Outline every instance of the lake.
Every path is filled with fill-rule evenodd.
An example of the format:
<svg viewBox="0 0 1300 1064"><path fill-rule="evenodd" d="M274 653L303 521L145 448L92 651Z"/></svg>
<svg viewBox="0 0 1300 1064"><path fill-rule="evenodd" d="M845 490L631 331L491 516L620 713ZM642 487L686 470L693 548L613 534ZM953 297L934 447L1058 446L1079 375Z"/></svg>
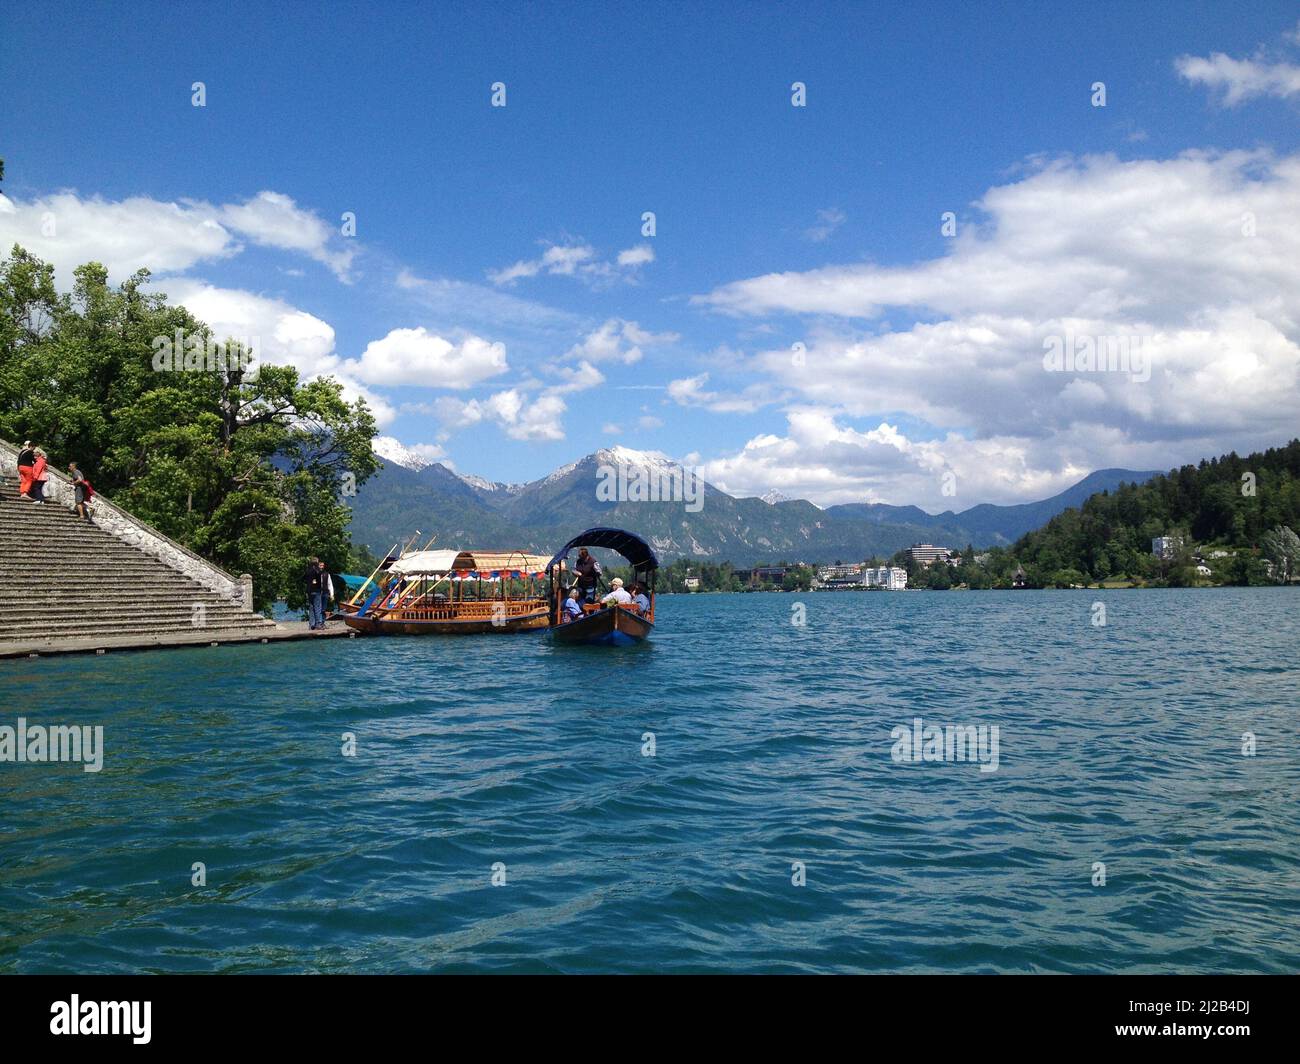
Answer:
<svg viewBox="0 0 1300 1064"><path fill-rule="evenodd" d="M74 764L0 764L0 971L905 972L1280 972L1300 969L1300 651L1297 646L1300 589L702 595L661 597L654 643L626 649L552 647L543 635L355 639L0 662L0 723L103 725L105 762L97 774ZM973 731L930 742L928 726L984 728L970 760L953 760Z"/></svg>

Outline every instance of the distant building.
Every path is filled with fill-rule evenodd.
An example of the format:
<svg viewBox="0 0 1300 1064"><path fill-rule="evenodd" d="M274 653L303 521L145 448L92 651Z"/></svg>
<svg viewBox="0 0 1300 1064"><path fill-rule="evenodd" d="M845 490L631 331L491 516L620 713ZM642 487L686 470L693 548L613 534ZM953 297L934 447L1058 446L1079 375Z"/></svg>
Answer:
<svg viewBox="0 0 1300 1064"><path fill-rule="evenodd" d="M907 574L905 569L901 567L884 566L873 568L865 568L863 575L863 583L868 587L876 587L888 590L904 590L907 586Z"/></svg>
<svg viewBox="0 0 1300 1064"><path fill-rule="evenodd" d="M832 589L864 586L863 567L859 565L837 565L821 567L817 572L817 578L819 586Z"/></svg>
<svg viewBox="0 0 1300 1064"><path fill-rule="evenodd" d="M1011 585L1013 589L1023 589L1027 587L1027 576L1022 566L1018 565L1012 577Z"/></svg>
<svg viewBox="0 0 1300 1064"><path fill-rule="evenodd" d="M739 569L734 571L734 575L743 583L754 584L766 583L779 584L783 581L787 573L797 567L789 564L789 566L763 566L750 569Z"/></svg>
<svg viewBox="0 0 1300 1064"><path fill-rule="evenodd" d="M1182 537L1172 536L1155 537L1152 541L1152 554L1165 562L1173 559L1182 545Z"/></svg>
<svg viewBox="0 0 1300 1064"><path fill-rule="evenodd" d="M908 551L914 561L927 567L937 560L941 560L947 563L954 552L945 547L939 547L929 544L914 544Z"/></svg>
<svg viewBox="0 0 1300 1064"><path fill-rule="evenodd" d="M700 586L700 578L692 576L688 576L683 579L683 584L686 589L692 591L698 590Z"/></svg>

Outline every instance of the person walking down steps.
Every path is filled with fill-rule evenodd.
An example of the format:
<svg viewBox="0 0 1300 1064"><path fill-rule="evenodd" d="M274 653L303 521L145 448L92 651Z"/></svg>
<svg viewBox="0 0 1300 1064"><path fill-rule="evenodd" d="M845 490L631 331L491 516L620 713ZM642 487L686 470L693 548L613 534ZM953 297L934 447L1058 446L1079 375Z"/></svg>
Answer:
<svg viewBox="0 0 1300 1064"><path fill-rule="evenodd" d="M93 487L80 469L76 461L68 463L68 475L74 487L74 508L77 514L88 522L92 522L91 512L89 504L94 495Z"/></svg>

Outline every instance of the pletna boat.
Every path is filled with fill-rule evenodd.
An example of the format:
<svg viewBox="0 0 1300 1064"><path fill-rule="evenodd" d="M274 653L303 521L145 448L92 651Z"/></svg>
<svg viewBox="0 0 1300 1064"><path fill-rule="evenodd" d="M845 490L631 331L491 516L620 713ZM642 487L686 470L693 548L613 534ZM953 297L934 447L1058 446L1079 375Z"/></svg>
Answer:
<svg viewBox="0 0 1300 1064"><path fill-rule="evenodd" d="M658 562L653 550L644 540L630 532L613 528L597 527L586 530L561 548L546 566L549 582L550 623L549 636L555 643L599 645L629 645L646 640L654 629L655 578ZM562 610L564 599L577 576L567 563L570 552L581 547L609 549L618 553L632 566L635 580L646 587L651 606L643 612L631 604L584 603L582 616L567 621ZM599 599L606 587L597 592Z"/></svg>
<svg viewBox="0 0 1300 1064"><path fill-rule="evenodd" d="M496 634L541 629L548 625L549 611L543 588L545 557L521 552L435 550L423 549L387 557L350 601L336 611L349 627L368 634Z"/></svg>

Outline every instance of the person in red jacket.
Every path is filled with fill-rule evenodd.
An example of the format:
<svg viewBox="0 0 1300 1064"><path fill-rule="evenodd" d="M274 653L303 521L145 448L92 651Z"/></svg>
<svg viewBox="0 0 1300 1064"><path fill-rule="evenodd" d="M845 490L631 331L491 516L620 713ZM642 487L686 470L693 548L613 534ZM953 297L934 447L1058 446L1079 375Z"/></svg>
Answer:
<svg viewBox="0 0 1300 1064"><path fill-rule="evenodd" d="M37 503L45 503L44 493L48 479L47 462L47 456L42 449L36 448L34 452L35 456L32 468L31 493L32 500Z"/></svg>

